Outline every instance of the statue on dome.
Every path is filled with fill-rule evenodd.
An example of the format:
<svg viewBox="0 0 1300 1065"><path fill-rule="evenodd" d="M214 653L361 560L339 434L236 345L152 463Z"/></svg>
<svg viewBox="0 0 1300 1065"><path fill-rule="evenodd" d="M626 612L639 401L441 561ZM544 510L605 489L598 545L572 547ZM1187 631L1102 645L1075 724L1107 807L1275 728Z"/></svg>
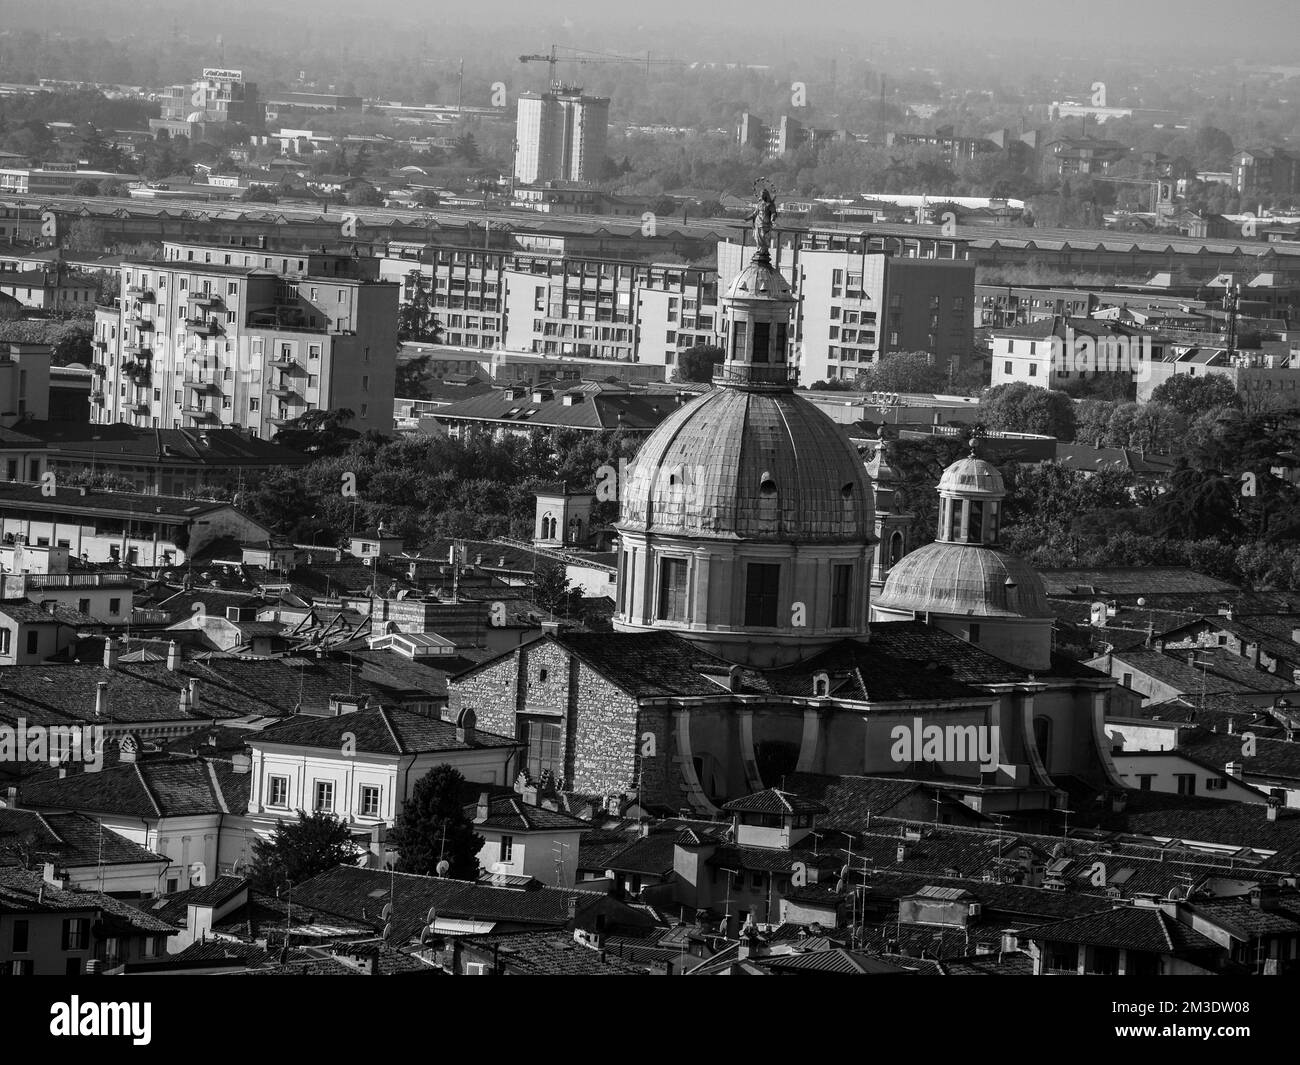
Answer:
<svg viewBox="0 0 1300 1065"><path fill-rule="evenodd" d="M773 227L778 211L770 189L764 184L758 201L755 205L754 210L746 219L752 223L755 242L755 257L765 259L770 258L770 244ZM759 179L755 183L755 191L758 192L758 185L765 179Z"/></svg>

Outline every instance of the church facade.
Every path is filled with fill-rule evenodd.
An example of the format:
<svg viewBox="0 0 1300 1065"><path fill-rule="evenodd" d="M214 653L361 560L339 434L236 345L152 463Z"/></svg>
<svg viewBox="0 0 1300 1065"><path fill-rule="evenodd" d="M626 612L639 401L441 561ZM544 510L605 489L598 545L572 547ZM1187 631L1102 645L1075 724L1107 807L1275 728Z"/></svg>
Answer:
<svg viewBox="0 0 1300 1065"><path fill-rule="evenodd" d="M968 806L988 812L1041 811L1065 804L1055 776L1081 777L1102 787L1119 787L1102 726L1113 679L1054 653L1041 582L1031 568L996 546L1003 486L995 468L972 455L947 470L940 485L941 524L939 541L909 553L905 539L908 515L895 513L883 443L868 467L836 424L793 392L788 329L793 300L757 226L758 250L721 301L727 354L709 393L670 415L645 442L621 487L615 633L550 633L453 678L449 687L450 712L473 708L481 728L520 739L530 776L548 775L562 790L713 816L729 800L776 785L788 772L922 777L953 783Z"/></svg>

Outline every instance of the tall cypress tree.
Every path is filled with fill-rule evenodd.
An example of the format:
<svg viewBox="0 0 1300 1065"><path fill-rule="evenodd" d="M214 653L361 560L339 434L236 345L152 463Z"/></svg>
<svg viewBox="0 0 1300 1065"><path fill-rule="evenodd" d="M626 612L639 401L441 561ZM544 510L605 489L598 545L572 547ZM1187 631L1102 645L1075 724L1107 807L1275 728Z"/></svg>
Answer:
<svg viewBox="0 0 1300 1065"><path fill-rule="evenodd" d="M389 837L399 856L397 871L436 876L439 862L445 859L449 866L445 876L466 880L477 880L479 873L477 855L485 843L484 838L476 833L462 803L464 777L451 766L445 764L436 767L418 781L410 797L406 802Z"/></svg>

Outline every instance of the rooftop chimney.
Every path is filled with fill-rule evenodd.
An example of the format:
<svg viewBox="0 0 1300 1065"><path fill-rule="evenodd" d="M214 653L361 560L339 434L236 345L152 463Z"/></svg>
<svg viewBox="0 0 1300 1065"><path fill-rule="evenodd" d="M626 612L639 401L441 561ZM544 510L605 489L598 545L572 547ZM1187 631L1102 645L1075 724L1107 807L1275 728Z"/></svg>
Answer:
<svg viewBox="0 0 1300 1065"><path fill-rule="evenodd" d="M479 796L476 811L473 824L482 824L487 821L489 814L489 793L486 791L482 791Z"/></svg>
<svg viewBox="0 0 1300 1065"><path fill-rule="evenodd" d="M106 669L116 669L118 664L119 652L119 645L118 640L111 636L106 639L104 646L104 655L103 664Z"/></svg>
<svg viewBox="0 0 1300 1065"><path fill-rule="evenodd" d="M1278 818L1278 813L1279 805L1271 800L1266 807L1266 817L1268 821L1275 822Z"/></svg>
<svg viewBox="0 0 1300 1065"><path fill-rule="evenodd" d="M198 678L190 677L188 683L188 694L189 708L193 711L198 710L200 699L200 683Z"/></svg>
<svg viewBox="0 0 1300 1065"><path fill-rule="evenodd" d="M246 774L250 772L251 766L251 758L246 754L241 753L233 756L232 761L232 768L234 773L239 774Z"/></svg>
<svg viewBox="0 0 1300 1065"><path fill-rule="evenodd" d="M95 707L95 716L98 718L106 717L109 712L109 686L107 682L101 680L97 684Z"/></svg>
<svg viewBox="0 0 1300 1065"><path fill-rule="evenodd" d="M178 642L174 640L168 644L167 661L167 669L173 672L178 671L181 665L182 655L180 646Z"/></svg>

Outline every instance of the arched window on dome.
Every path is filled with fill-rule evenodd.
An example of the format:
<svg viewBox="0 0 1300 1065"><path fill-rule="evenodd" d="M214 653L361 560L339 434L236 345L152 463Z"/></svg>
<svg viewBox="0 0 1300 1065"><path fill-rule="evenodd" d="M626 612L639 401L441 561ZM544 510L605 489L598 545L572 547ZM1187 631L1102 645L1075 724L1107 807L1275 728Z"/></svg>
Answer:
<svg viewBox="0 0 1300 1065"><path fill-rule="evenodd" d="M904 552L904 538L901 531L895 531L890 538L889 544L888 561L888 566L892 567L897 564L902 557Z"/></svg>
<svg viewBox="0 0 1300 1065"><path fill-rule="evenodd" d="M788 329L787 323L777 322L775 326L775 341L772 361L779 364L785 364L787 357Z"/></svg>
<svg viewBox="0 0 1300 1065"><path fill-rule="evenodd" d="M998 543L1000 508L1000 501L989 501L987 507L986 524L987 528L985 542L989 545L994 546Z"/></svg>
<svg viewBox="0 0 1300 1065"><path fill-rule="evenodd" d="M982 543L983 529L984 504L980 501L969 501L968 506L968 516L966 542L977 544Z"/></svg>
<svg viewBox="0 0 1300 1065"><path fill-rule="evenodd" d="M962 526L962 501L954 499L949 502L949 525L947 539L952 542L960 542Z"/></svg>

